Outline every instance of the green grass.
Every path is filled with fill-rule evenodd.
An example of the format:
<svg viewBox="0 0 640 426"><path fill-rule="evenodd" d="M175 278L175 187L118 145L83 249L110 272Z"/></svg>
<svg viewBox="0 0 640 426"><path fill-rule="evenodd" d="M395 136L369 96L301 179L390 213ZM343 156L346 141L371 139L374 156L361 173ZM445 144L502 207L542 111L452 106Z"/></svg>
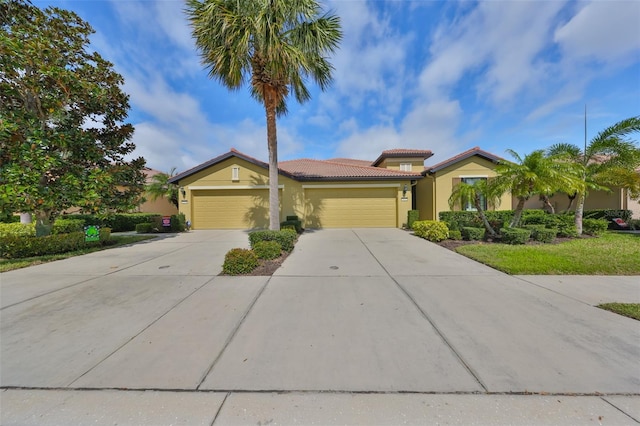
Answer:
<svg viewBox="0 0 640 426"><path fill-rule="evenodd" d="M640 304L634 303L607 303L605 304L598 305L599 308L607 310L640 321Z"/></svg>
<svg viewBox="0 0 640 426"><path fill-rule="evenodd" d="M516 246L501 244L482 243L457 247L456 252L509 274L536 275L640 275L640 234L625 234L608 232L597 238L580 238L557 244L526 245Z"/></svg>
<svg viewBox="0 0 640 426"><path fill-rule="evenodd" d="M59 254L25 258L19 259L0 259L0 272L6 272L12 270L23 268L35 265L68 258L116 247L155 238L155 236L143 235L131 235L113 236L112 234L109 245L100 247L95 247Z"/></svg>

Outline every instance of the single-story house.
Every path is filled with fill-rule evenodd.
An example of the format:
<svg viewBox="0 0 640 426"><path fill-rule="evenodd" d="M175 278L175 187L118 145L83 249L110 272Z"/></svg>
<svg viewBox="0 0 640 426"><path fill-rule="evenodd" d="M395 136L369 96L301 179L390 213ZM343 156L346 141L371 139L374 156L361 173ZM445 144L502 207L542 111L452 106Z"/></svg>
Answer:
<svg viewBox="0 0 640 426"><path fill-rule="evenodd" d="M280 220L292 215L298 216L306 228L386 227L401 227L406 223L408 210L419 209L421 219L437 219L438 212L449 210L448 199L456 182L487 178L495 175L494 168L499 158L478 148L474 148L425 170L424 161L433 155L430 150L396 149L383 151L375 161L338 158L327 160L302 159L279 162ZM231 148L232 150L173 177L170 182L179 185L180 210L191 223L193 229L247 229L268 227L268 164ZM500 209L511 209L511 196L505 193ZM467 203L462 209L473 209Z"/></svg>

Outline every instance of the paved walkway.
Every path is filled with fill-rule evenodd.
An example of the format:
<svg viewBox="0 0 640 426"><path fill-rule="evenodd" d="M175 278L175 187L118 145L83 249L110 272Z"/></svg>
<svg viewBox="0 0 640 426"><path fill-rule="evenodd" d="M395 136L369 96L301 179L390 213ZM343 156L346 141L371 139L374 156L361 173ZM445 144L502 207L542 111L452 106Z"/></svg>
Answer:
<svg viewBox="0 0 640 426"><path fill-rule="evenodd" d="M0 405L3 424L438 424L636 424L640 418L640 329L637 322L593 307L598 302L640 300L640 280L635 277L511 277L396 229L360 229L305 232L287 260L273 277L218 277L225 253L231 248L248 246L245 231L196 231L11 272L0 275Z"/></svg>

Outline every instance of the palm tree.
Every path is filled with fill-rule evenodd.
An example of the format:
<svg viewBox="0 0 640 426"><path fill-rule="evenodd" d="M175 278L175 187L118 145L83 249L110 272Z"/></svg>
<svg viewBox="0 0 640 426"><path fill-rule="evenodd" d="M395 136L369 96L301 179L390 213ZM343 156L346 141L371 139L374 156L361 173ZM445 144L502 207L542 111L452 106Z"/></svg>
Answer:
<svg viewBox="0 0 640 426"><path fill-rule="evenodd" d="M517 162L502 161L496 168L498 179L510 192L518 200L510 226L515 227L519 225L525 203L530 198L535 195L548 196L556 191L569 192L581 189L579 176L581 169L579 165L571 161L564 155L545 155L545 150L537 150L527 155L523 158L513 150L506 150Z"/></svg>
<svg viewBox="0 0 640 426"><path fill-rule="evenodd" d="M279 230L279 208L276 116L286 114L286 99L292 91L297 101L302 103L311 98L305 83L307 78L312 78L323 91L331 82L333 68L326 58L327 54L334 51L342 37L339 17L328 14L320 15L321 9L316 0L187 0L186 12L190 20L194 38L210 76L232 90L240 88L246 80L250 82L252 96L265 106L269 157L269 199L270 229Z"/></svg>
<svg viewBox="0 0 640 426"><path fill-rule="evenodd" d="M479 215L486 230L491 238L497 237L497 232L493 228L487 218L483 206L483 198L489 206L498 206L500 203L500 196L505 192L496 180L478 179L472 184L461 182L454 187L451 195L448 200L449 206L453 211L456 204L464 204L468 199L472 202Z"/></svg>
<svg viewBox="0 0 640 426"><path fill-rule="evenodd" d="M551 146L546 152L550 155L565 154L575 163L582 167L582 173L580 177L582 181L582 189L577 192L577 201L575 213L575 222L578 235L582 234L582 219L585 201L588 194L587 189L593 189L608 190L607 185L620 185L634 192L638 191L638 181L636 169L640 164L640 150L634 141L627 139L628 135L640 131L640 116L636 116L621 121L599 132L585 147L584 151L576 145L563 143Z"/></svg>
<svg viewBox="0 0 640 426"><path fill-rule="evenodd" d="M178 208L179 207L178 192L178 186L174 184L169 183L168 180L175 175L176 169L174 166L168 174L160 172L151 177L151 181L145 188L146 192L150 195L152 200L156 200L158 198L165 198L168 200Z"/></svg>

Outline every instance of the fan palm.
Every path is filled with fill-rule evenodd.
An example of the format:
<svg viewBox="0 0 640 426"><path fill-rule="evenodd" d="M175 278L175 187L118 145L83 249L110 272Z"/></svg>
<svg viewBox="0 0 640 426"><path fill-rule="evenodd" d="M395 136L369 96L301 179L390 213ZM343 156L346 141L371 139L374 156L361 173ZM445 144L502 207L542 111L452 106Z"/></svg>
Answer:
<svg viewBox="0 0 640 426"><path fill-rule="evenodd" d="M310 93L305 84L308 77L316 82L323 91L332 81L332 67L325 56L337 48L342 36L339 17L328 14L321 15L321 9L316 0L187 0L186 12L190 21L194 38L210 76L231 90L238 89L246 82L250 83L252 96L264 105L266 114L269 161L269 177L270 229L279 230L279 203L276 116L287 114L286 99L292 91L297 101L302 103L310 99Z"/></svg>
<svg viewBox="0 0 640 426"><path fill-rule="evenodd" d="M503 183L518 201L510 227L515 227L519 225L525 203L530 198L535 195L548 196L557 191L568 192L577 191L582 188L580 178L581 166L569 160L566 155L559 154L550 156L546 155L544 150L537 150L527 155L523 158L513 150L506 150L517 162L502 161L495 169L499 176L498 180Z"/></svg>
<svg viewBox="0 0 640 426"><path fill-rule="evenodd" d="M449 206L453 211L456 204L464 204L468 199L472 202L481 219L484 226L487 232L491 238L495 238L497 233L488 220L484 211L482 199L486 200L487 206L498 206L500 203L500 196L505 192L496 180L478 179L472 184L461 182L454 187L448 200Z"/></svg>
<svg viewBox="0 0 640 426"><path fill-rule="evenodd" d="M640 166L640 150L634 141L628 139L628 135L640 131L640 116L635 116L621 121L599 132L586 146L584 152L577 145L562 143L551 146L547 151L548 155L555 155L562 154L568 156L572 162L581 166L583 171L580 177L583 183L581 190L577 191L577 201L575 213L575 223L578 234L582 234L582 218L588 189L596 189L607 190L609 185L621 185L637 195L639 189L638 177L636 169Z"/></svg>
<svg viewBox="0 0 640 426"><path fill-rule="evenodd" d="M176 169L174 166L168 174L161 172L156 174L151 177L151 182L146 186L145 190L150 196L153 201L159 198L165 198L177 207L179 207L178 193L178 189L177 185L169 183L169 179L175 175Z"/></svg>

